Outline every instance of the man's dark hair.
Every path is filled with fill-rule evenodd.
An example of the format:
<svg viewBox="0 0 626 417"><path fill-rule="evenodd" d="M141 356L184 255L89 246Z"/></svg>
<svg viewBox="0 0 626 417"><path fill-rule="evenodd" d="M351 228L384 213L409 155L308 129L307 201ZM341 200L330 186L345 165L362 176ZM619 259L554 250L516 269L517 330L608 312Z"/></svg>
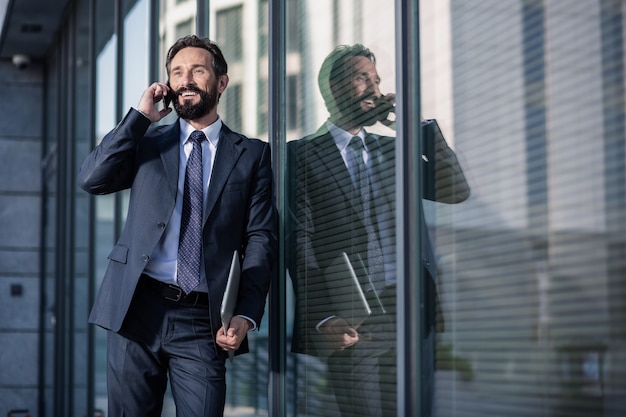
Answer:
<svg viewBox="0 0 626 417"><path fill-rule="evenodd" d="M171 67L171 61L178 52L184 48L189 47L195 47L204 49L210 52L213 58L211 63L213 71L217 77L227 74L227 63L220 49L215 42L212 41L207 38L201 38L195 35L188 35L177 40L169 49L166 60L166 71L169 78Z"/></svg>
<svg viewBox="0 0 626 417"><path fill-rule="evenodd" d="M347 71L346 65L346 61L351 58L361 56L365 57L375 64L376 63L375 54L362 44L355 44L353 45L339 45L327 56L322 64L318 77L318 84L328 110L332 114L336 113L336 99L333 95L333 90L336 86L344 84L346 76L351 76L351 71Z"/></svg>

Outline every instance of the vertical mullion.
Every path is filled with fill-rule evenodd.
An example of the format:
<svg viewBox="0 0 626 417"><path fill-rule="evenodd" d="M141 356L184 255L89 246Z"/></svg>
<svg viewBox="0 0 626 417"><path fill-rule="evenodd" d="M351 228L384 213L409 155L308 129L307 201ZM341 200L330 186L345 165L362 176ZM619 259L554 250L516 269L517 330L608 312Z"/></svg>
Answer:
<svg viewBox="0 0 626 417"><path fill-rule="evenodd" d="M124 30L122 6L122 0L115 0L114 11L114 29L116 37L116 77L115 100L115 120L122 120L123 114L124 68ZM114 241L118 241L123 225L122 219L123 215L122 210L122 193L115 193L114 197Z"/></svg>
<svg viewBox="0 0 626 417"><path fill-rule="evenodd" d="M209 37L210 8L210 0L196 0L196 32L197 36L202 37Z"/></svg>
<svg viewBox="0 0 626 417"><path fill-rule="evenodd" d="M286 45L285 37L286 25L285 0L268 0L269 40L268 51L269 73L268 86L269 96L268 111L269 119L268 124L269 140L272 151L273 170L275 179L276 199L281 219L284 219L285 209L284 189L285 167L285 149L286 145L285 134L285 83L286 65L285 61ZM286 361L286 297L285 262L283 250L279 254L278 268L270 288L269 303L269 335L269 359L270 373L269 396L269 415L279 417L286 415L285 379ZM279 238L281 242L285 239L283 221L279 222Z"/></svg>
<svg viewBox="0 0 626 417"><path fill-rule="evenodd" d="M159 67L160 40L159 31L159 0L149 0L148 5L149 8L148 13L149 17L148 24L148 80L160 80Z"/></svg>
<svg viewBox="0 0 626 417"><path fill-rule="evenodd" d="M58 167L56 172L57 176L56 180L57 188L55 205L57 210L55 216L57 226L55 240L55 302L54 355L55 359L54 368L54 405L55 415L66 415L67 407L66 393L67 381L67 372L66 353L67 345L66 334L67 330L66 321L66 308L67 304L65 295L67 275L67 266L64 253L66 248L67 239L64 215L67 207L65 199L66 195L65 168L67 164L66 141L60 139L67 137L66 113L62 110L59 114L59 121L56 142ZM59 45L60 70L58 76L58 109L67 109L67 96L66 92L67 80L67 51L64 34L59 35Z"/></svg>
<svg viewBox="0 0 626 417"><path fill-rule="evenodd" d="M88 118L88 129L90 149L94 147L96 139L95 130L95 119L96 97L95 93L96 85L96 23L96 0L90 0L88 13L89 25L88 41L89 49L88 53L89 71L87 91L89 107ZM95 201L94 196L89 195L88 212L89 219L88 224L88 242L87 246L88 254L87 272L88 306L92 306L95 298L95 240L96 222ZM93 325L87 325L87 387L86 391L87 395L87 416L94 416L95 402L95 330Z"/></svg>
<svg viewBox="0 0 626 417"><path fill-rule="evenodd" d="M67 95L66 117L67 131L69 133L66 137L66 163L63 168L65 177L65 189L64 194L67 206L64 214L65 220L64 225L66 238L64 262L66 262L66 273L64 279L66 283L66 293L61 296L67 296L66 305L67 346L66 357L68 374L66 387L68 387L66 412L71 415L75 407L74 401L75 395L75 344L76 340L75 327L75 287L76 283L75 264L75 218L76 194L74 174L75 170L76 140L75 116L76 112L76 102L75 98L76 84L76 41L78 32L77 14L78 7L74 4L69 19L69 34L66 45L68 60L68 67L66 72L67 80L66 87L63 94Z"/></svg>
<svg viewBox="0 0 626 417"><path fill-rule="evenodd" d="M424 331L419 306L422 299L423 277L421 265L420 239L422 211L420 198L422 194L420 177L421 133L420 125L419 44L419 23L418 0L396 0L396 39L397 119L396 178L397 212L396 217L398 278L397 295L398 397L398 416L419 415L422 403L420 379L422 350L421 337Z"/></svg>

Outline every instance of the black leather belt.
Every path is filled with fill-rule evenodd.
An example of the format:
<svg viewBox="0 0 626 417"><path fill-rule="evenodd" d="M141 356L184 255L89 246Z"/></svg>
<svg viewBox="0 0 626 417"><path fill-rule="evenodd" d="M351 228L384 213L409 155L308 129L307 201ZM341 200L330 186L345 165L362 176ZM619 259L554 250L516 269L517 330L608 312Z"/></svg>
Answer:
<svg viewBox="0 0 626 417"><path fill-rule="evenodd" d="M140 281L143 285L159 295L165 300L172 303L190 306L200 306L198 307L208 306L208 294L205 292L198 292L194 291L186 295L181 288L172 284L167 284L152 278L147 275L142 274Z"/></svg>

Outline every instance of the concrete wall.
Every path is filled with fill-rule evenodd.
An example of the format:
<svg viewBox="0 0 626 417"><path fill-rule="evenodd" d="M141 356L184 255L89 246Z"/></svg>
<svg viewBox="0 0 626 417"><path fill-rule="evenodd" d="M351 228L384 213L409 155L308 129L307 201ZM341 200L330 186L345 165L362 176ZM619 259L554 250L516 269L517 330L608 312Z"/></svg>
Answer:
<svg viewBox="0 0 626 417"><path fill-rule="evenodd" d="M11 409L29 409L32 416L37 416L38 382L38 369L40 282L40 244L42 191L41 174L43 103L43 68L37 64L20 71L8 60L0 60L0 82L2 89L0 96L0 184L0 364L0 415L6 415Z"/></svg>

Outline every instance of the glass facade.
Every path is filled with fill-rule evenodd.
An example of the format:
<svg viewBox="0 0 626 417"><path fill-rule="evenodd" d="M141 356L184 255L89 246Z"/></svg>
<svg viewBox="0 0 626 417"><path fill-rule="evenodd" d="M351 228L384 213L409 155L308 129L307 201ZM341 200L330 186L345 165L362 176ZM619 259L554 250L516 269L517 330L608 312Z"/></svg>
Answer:
<svg viewBox="0 0 626 417"><path fill-rule="evenodd" d="M607 417L626 415L626 146L624 61L626 7L622 0L221 0L76 0L71 6L46 63L42 254L41 364L40 369L40 415L106 415L105 331L85 324L89 309L126 214L127 194L91 197L76 188L77 168L85 156L139 99L142 91L154 80L166 81L164 62L168 47L180 36L195 33L216 40L228 61L230 82L217 109L229 128L271 143L281 228L280 275L272 287L260 331L249 334L251 352L227 363L227 416L338 416L361 415ZM366 92L378 92L394 105L372 119L358 114L362 106L383 106ZM352 151L350 136L362 134L364 150ZM168 392L162 416L175 416L175 407ZM342 139L336 127L351 134ZM173 114L160 123L175 122Z"/></svg>

